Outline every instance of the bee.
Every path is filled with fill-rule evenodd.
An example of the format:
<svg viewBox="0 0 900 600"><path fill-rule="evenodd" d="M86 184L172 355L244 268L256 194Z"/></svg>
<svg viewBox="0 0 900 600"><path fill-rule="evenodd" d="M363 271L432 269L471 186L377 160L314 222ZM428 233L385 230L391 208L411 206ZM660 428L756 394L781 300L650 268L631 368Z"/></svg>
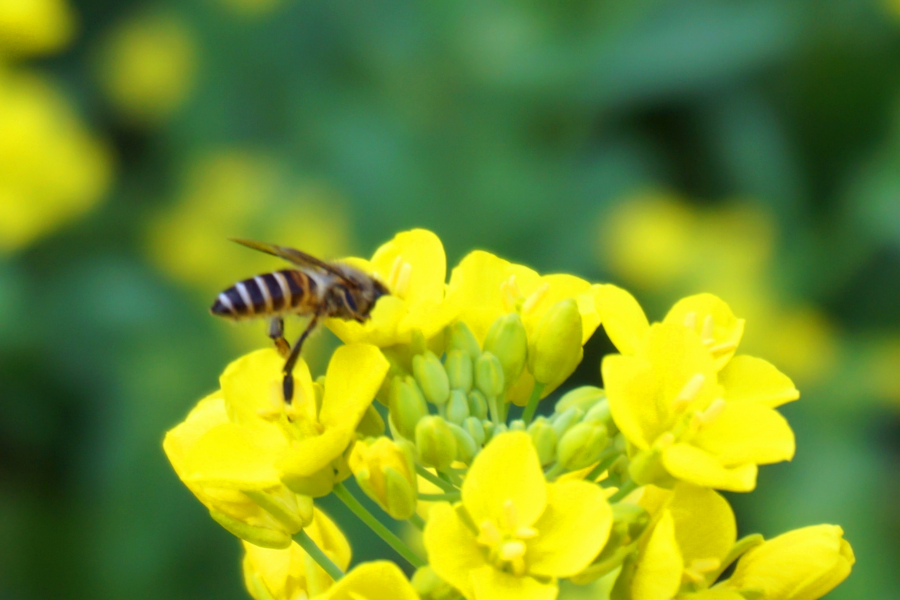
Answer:
<svg viewBox="0 0 900 600"><path fill-rule="evenodd" d="M232 239L236 243L285 259L296 267L266 273L237 283L220 293L210 310L212 314L234 320L262 317L270 319L268 335L274 342L277 349L286 360L283 369L283 390L285 402L290 403L293 396L293 379L291 373L299 357L303 343L316 326L319 319L328 317L363 322L370 318L371 312L379 298L390 293L386 286L374 277L346 264L326 262L293 248L241 239ZM292 348L284 337L284 316L291 314L312 317Z"/></svg>

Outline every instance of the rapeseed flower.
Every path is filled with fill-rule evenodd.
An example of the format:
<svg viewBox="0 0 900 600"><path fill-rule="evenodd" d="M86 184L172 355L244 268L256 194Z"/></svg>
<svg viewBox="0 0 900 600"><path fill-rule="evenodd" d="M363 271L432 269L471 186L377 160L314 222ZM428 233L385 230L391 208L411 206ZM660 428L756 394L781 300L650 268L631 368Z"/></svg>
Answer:
<svg viewBox="0 0 900 600"><path fill-rule="evenodd" d="M387 561L375 561L361 564L348 573L322 596L322 600L420 600L411 584L400 569L394 563Z"/></svg>
<svg viewBox="0 0 900 600"><path fill-rule="evenodd" d="M557 578L575 575L587 566L605 544L612 522L612 512L600 488L583 480L547 484L530 437L524 432L510 432L497 435L476 458L468 472L462 486L462 501L455 505L440 503L431 507L424 535L430 565L437 575L452 585L469 600L515 598L526 600L554 599L557 593Z"/></svg>
<svg viewBox="0 0 900 600"><path fill-rule="evenodd" d="M0 5L0 59L10 55L18 57L51 53L64 48L72 39L76 26L75 16L66 0L4 0Z"/></svg>

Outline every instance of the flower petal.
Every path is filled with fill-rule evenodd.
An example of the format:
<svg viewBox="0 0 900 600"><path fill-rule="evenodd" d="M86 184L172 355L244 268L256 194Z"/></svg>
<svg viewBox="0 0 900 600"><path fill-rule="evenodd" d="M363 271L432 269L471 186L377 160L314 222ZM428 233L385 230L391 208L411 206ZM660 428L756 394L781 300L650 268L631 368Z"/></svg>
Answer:
<svg viewBox="0 0 900 600"><path fill-rule="evenodd" d="M228 422L228 418L225 408L225 403L219 390L201 400L189 414L185 420L167 433L163 443L164 450L178 476L183 478L185 474L187 454L200 438L214 427Z"/></svg>
<svg viewBox="0 0 900 600"><path fill-rule="evenodd" d="M346 450L354 438L353 430L342 428L326 429L322 435L309 437L294 443L287 449L274 465L282 477L311 477L326 467Z"/></svg>
<svg viewBox="0 0 900 600"><path fill-rule="evenodd" d="M720 413L708 424L703 425L691 441L692 444L716 456L719 462L726 466L734 466L745 463L768 464L792 459L795 449L794 434L786 420L775 410L764 405L751 402L736 402L726 404Z"/></svg>
<svg viewBox="0 0 900 600"><path fill-rule="evenodd" d="M612 342L622 354L634 354L649 327L649 323L643 310L633 296L623 289L611 284L594 285L595 304L603 326Z"/></svg>
<svg viewBox="0 0 900 600"><path fill-rule="evenodd" d="M632 580L631 593L632 600L668 600L676 594L680 585L684 566L675 537L674 521L670 511L664 510L644 548Z"/></svg>
<svg viewBox="0 0 900 600"><path fill-rule="evenodd" d="M747 464L729 468L724 466L716 457L701 449L688 444L676 444L662 451L662 462L668 472L677 479L693 483L697 485L721 490L746 492L753 490L756 484L756 477L758 469L755 464Z"/></svg>
<svg viewBox="0 0 900 600"><path fill-rule="evenodd" d="M606 500L604 492L599 486L583 481L568 481L549 485L547 509L534 525L540 535L528 542L526 560L529 572L536 575L563 578L572 576L584 570L599 553L607 541L612 523L612 510Z"/></svg>
<svg viewBox="0 0 900 600"><path fill-rule="evenodd" d="M263 432L246 428L230 423L225 423L212 428L191 447L187 454L185 462L185 481L229 489L248 490L261 490L280 486L279 472L273 467L274 463L287 448L287 440L279 433L273 437Z"/></svg>
<svg viewBox="0 0 900 600"><path fill-rule="evenodd" d="M590 338L600 323L600 317L596 308L594 298L595 294L590 283L580 278L566 274L550 274L540 278L538 287L546 285L546 290L540 294L540 299L523 314L523 321L527 331L531 334L535 331L544 314L560 301L572 298L576 300L582 319L582 346ZM533 292L522 290L526 296Z"/></svg>
<svg viewBox="0 0 900 600"><path fill-rule="evenodd" d="M515 512L517 527L530 527L545 510L547 502L547 486L537 453L528 434L523 432L508 432L495 437L488 444L476 457L465 479L462 489L462 501L476 525L488 520L494 523L507 523L510 501Z"/></svg>
<svg viewBox="0 0 900 600"><path fill-rule="evenodd" d="M361 563L338 581L322 596L322 600L420 600L409 581L397 565L389 561L382 561Z"/></svg>
<svg viewBox="0 0 900 600"><path fill-rule="evenodd" d="M732 547L738 537L734 514L728 502L720 495L711 489L697 486L682 482L676 485L667 507L673 518L675 529L675 534L684 564L689 567L696 559L722 559Z"/></svg>
<svg viewBox="0 0 900 600"><path fill-rule="evenodd" d="M421 228L399 233L390 241L380 247L373 256L371 263L375 273L388 285L392 285L392 275L398 260L409 265L409 277L401 296L410 306L425 302L440 303L444 298L444 285L446 277L446 256L440 239L432 232Z"/></svg>
<svg viewBox="0 0 900 600"><path fill-rule="evenodd" d="M800 394L790 379L771 364L765 360L745 355L741 355L733 357L719 374L719 381L724 390L724 398L729 401L747 401L756 402L774 408L781 405L799 398Z"/></svg>
<svg viewBox="0 0 900 600"><path fill-rule="evenodd" d="M423 540L428 554L429 564L438 576L461 592L468 599L474 598L474 591L469 573L487 564L481 548L476 542L476 537L456 512L462 507L455 508L447 503L442 502L432 505L424 531Z"/></svg>
<svg viewBox="0 0 900 600"><path fill-rule="evenodd" d="M353 344L339 347L333 354L326 373L324 398L318 420L326 428L342 428L354 430L378 391L390 366L378 348L369 344Z"/></svg>
<svg viewBox="0 0 900 600"><path fill-rule="evenodd" d="M721 369L732 357L742 337L745 320L736 318L727 304L716 296L704 293L682 299L672 307L663 322L686 326L699 334L715 359L717 370Z"/></svg>
<svg viewBox="0 0 900 600"><path fill-rule="evenodd" d="M554 600L559 592L557 582L543 583L531 577L517 577L513 575L496 569L491 566L485 566L475 570L471 574L474 592L471 600Z"/></svg>

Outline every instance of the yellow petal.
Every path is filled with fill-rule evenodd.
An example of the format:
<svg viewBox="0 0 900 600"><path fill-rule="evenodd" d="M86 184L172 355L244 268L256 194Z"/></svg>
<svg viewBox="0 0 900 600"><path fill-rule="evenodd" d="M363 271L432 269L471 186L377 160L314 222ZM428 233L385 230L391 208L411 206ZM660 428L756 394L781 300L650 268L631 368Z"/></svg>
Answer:
<svg viewBox="0 0 900 600"><path fill-rule="evenodd" d="M293 443L277 460L274 464L281 476L288 477L311 477L326 467L346 450L354 438L353 430L342 428L332 428L317 436L313 436Z"/></svg>
<svg viewBox="0 0 900 600"><path fill-rule="evenodd" d="M595 304L602 324L612 342L622 354L633 354L650 326L643 310L633 296L623 289L611 284L595 285Z"/></svg>
<svg viewBox="0 0 900 600"><path fill-rule="evenodd" d="M590 283L580 278L566 274L550 274L540 278L538 287L546 286L546 290L539 294L540 299L536 303L528 304L528 309L524 311L523 318L527 331L531 334L536 328L544 314L560 301L572 298L576 300L582 320L582 346L590 338L600 323L600 317L595 306L594 293ZM523 295L534 293L523 289Z"/></svg>
<svg viewBox="0 0 900 600"><path fill-rule="evenodd" d="M481 548L476 542L476 536L466 525L451 505L442 502L432 505L423 535L423 540L428 554L429 564L438 576L458 590L468 599L474 598L474 590L469 576L472 571L486 565L486 561Z"/></svg>
<svg viewBox="0 0 900 600"><path fill-rule="evenodd" d="M318 421L327 428L336 428L355 429L380 387L389 368L389 364L377 347L369 344L354 344L339 347L334 353L329 364L325 381L325 392Z"/></svg>
<svg viewBox="0 0 900 600"><path fill-rule="evenodd" d="M411 306L425 302L440 303L444 297L444 286L446 275L446 256L440 239L432 232L422 229L416 229L399 233L390 241L380 247L373 256L371 263L375 273L390 287L396 278L394 272L398 261L409 265L408 281L403 284L404 290L390 290L394 293L399 291L402 298Z"/></svg>
<svg viewBox="0 0 900 600"><path fill-rule="evenodd" d="M740 594L731 590L721 589L708 589L697 593L685 594L679 594L674 600L746 600L746 598Z"/></svg>
<svg viewBox="0 0 900 600"><path fill-rule="evenodd" d="M389 561L375 561L360 564L348 573L328 590L321 598L325 600L420 600L409 581L397 565Z"/></svg>
<svg viewBox="0 0 900 600"><path fill-rule="evenodd" d="M632 582L631 593L632 600L669 600L676 594L681 582L683 567L683 562L677 546L675 535L674 521L670 512L666 510L662 514L644 548L636 568Z"/></svg>
<svg viewBox="0 0 900 600"><path fill-rule="evenodd" d="M555 581L547 582L541 582L531 577L517 577L511 574L500 571L490 566L485 566L475 570L471 574L474 592L471 600L554 600L558 593L558 586Z"/></svg>
<svg viewBox="0 0 900 600"><path fill-rule="evenodd" d="M790 379L767 361L746 355L741 355L733 357L719 374L719 382L723 387L725 399L729 401L747 401L756 402L773 408L799 398L800 394Z"/></svg>
<svg viewBox="0 0 900 600"><path fill-rule="evenodd" d="M730 468L725 466L712 455L699 448L686 444L676 444L662 451L662 462L668 472L675 478L701 486L730 491L750 491L755 487L758 468L753 464L746 464Z"/></svg>
<svg viewBox="0 0 900 600"><path fill-rule="evenodd" d="M230 489L247 490L261 490L281 485L278 472L273 466L275 462L287 448L287 442L283 435L270 436L258 431L246 428L230 423L225 423L212 428L195 443L186 456L185 479L191 482Z"/></svg>
<svg viewBox="0 0 900 600"><path fill-rule="evenodd" d="M185 461L189 451L201 437L214 427L228 422L228 418L225 408L225 404L220 391L218 391L201 400L189 414L185 420L166 434L163 444L164 450L178 476L184 478L186 466Z"/></svg>
<svg viewBox="0 0 900 600"><path fill-rule="evenodd" d="M494 523L506 523L510 502L514 508L518 528L532 525L544 511L547 501L547 486L537 453L528 434L523 432L508 432L495 437L488 444L476 457L465 479L462 489L462 501L476 525L488 520Z"/></svg>
<svg viewBox="0 0 900 600"><path fill-rule="evenodd" d="M852 549L843 538L843 529L833 525L818 525L795 530L776 537L751 550L740 559L732 576L726 586L733 588L754 588L764 590L766 600L815 600L826 594L848 576L855 561Z"/></svg>
<svg viewBox="0 0 900 600"><path fill-rule="evenodd" d="M713 490L685 483L679 483L675 487L667 507L673 518L675 529L675 534L684 564L689 567L695 560L710 559L722 559L736 542L737 530L734 514L727 501Z"/></svg>
<svg viewBox="0 0 900 600"><path fill-rule="evenodd" d="M584 570L599 553L607 541L612 522L612 510L605 498L605 494L599 486L583 481L568 481L548 485L548 501L546 510L534 526L540 535L528 542L526 560L529 572L539 576L558 577L570 577Z"/></svg>
<svg viewBox="0 0 900 600"><path fill-rule="evenodd" d="M315 507L312 523L304 529L310 537L314 540L321 550L327 554L341 570L346 570L350 563L352 556L350 544L338 526L323 512Z"/></svg>
<svg viewBox="0 0 900 600"><path fill-rule="evenodd" d="M672 307L663 322L687 326L699 335L715 358L717 370L722 368L732 357L742 337L745 320L736 318L727 304L713 294L699 294L682 299Z"/></svg>
<svg viewBox="0 0 900 600"><path fill-rule="evenodd" d="M710 424L703 425L690 443L713 455L725 466L734 466L745 463L768 464L792 459L795 449L794 434L786 420L775 410L764 405L751 402L727 403Z"/></svg>
<svg viewBox="0 0 900 600"><path fill-rule="evenodd" d="M410 312L407 304L399 298L392 296L382 296L377 302L370 315L370 319L363 323L338 319L326 319L325 324L332 332L346 344L365 342L373 344L379 347L384 347L403 342L408 343L409 339L401 339L398 330L401 320Z"/></svg>

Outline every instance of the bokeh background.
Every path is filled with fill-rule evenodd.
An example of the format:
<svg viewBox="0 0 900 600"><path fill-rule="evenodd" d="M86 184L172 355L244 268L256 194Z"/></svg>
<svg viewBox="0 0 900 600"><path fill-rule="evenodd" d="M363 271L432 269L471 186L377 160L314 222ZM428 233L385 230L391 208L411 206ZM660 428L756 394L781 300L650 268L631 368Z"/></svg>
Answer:
<svg viewBox="0 0 900 600"><path fill-rule="evenodd" d="M451 265L469 250L482 247L545 272L564 271L625 286L659 319L678 296L703 291L718 293L748 322L743 349L768 358L795 379L803 398L784 409L799 436L795 461L762 469L757 492L732 496L743 532L775 533L822 521L842 524L859 560L852 576L829 599L893 600L900 585L900 121L900 2L869 0L476 0L371 3L348 0L0 0L0 599L245 599L239 572L240 544L211 520L172 472L161 450L161 437L208 390L230 358L267 343L262 323L234 326L208 316L207 307L221 287L279 264L226 242L233 235L275 241L327 257L369 253L397 231L415 226L431 228L443 238ZM601 331L592 339L573 383L597 382L599 359L611 348ZM387 552L380 543L354 530L356 557L371 558ZM308 346L308 359L318 369L332 339L323 332ZM334 506L332 515L352 530L353 520ZM588 590L568 590L566 598L596 598Z"/></svg>

